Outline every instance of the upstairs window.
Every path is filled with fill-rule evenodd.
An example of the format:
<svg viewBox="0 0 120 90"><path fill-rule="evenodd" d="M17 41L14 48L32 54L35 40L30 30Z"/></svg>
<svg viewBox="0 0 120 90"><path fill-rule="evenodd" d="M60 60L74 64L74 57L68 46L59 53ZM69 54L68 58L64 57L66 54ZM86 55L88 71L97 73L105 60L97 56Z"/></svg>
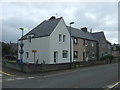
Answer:
<svg viewBox="0 0 120 90"><path fill-rule="evenodd" d="M95 54L96 53L92 52L92 58L95 58Z"/></svg>
<svg viewBox="0 0 120 90"><path fill-rule="evenodd" d="M111 49L111 47L109 43L108 45L108 49Z"/></svg>
<svg viewBox="0 0 120 90"><path fill-rule="evenodd" d="M68 51L67 50L63 50L62 55L63 53L62 57L63 55L63 58L67 58L68 56Z"/></svg>
<svg viewBox="0 0 120 90"><path fill-rule="evenodd" d="M74 58L78 58L78 51L74 51Z"/></svg>
<svg viewBox="0 0 120 90"><path fill-rule="evenodd" d="M63 36L63 42L65 42L65 38L66 38L64 34Z"/></svg>
<svg viewBox="0 0 120 90"><path fill-rule="evenodd" d="M94 47L94 42L90 43L92 44L92 47Z"/></svg>
<svg viewBox="0 0 120 90"><path fill-rule="evenodd" d="M63 35L59 34L59 42L61 42L62 38L62 36Z"/></svg>
<svg viewBox="0 0 120 90"><path fill-rule="evenodd" d="M78 39L76 38L74 38L73 43L77 45L78 43Z"/></svg>
<svg viewBox="0 0 120 90"><path fill-rule="evenodd" d="M83 45L86 46L88 45L86 40L84 38L83 40Z"/></svg>
<svg viewBox="0 0 120 90"><path fill-rule="evenodd" d="M83 38L83 45L85 45L85 40Z"/></svg>
<svg viewBox="0 0 120 90"><path fill-rule="evenodd" d="M31 43L31 36L28 37L30 38L28 38L30 43Z"/></svg>

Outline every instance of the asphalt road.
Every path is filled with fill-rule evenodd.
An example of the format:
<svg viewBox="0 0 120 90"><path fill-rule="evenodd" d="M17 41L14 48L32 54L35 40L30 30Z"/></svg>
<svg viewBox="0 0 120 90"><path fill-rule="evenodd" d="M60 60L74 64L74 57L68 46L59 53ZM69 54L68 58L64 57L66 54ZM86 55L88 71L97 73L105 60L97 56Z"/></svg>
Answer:
<svg viewBox="0 0 120 90"><path fill-rule="evenodd" d="M10 76L8 77L13 79L8 79L4 78L3 81L3 88L105 88L117 82L118 82L118 63L115 64L110 64L97 66L85 68L74 70L72 70L68 72L62 72L58 74L49 75L37 77L21 78L23 77L19 78L11 77Z"/></svg>

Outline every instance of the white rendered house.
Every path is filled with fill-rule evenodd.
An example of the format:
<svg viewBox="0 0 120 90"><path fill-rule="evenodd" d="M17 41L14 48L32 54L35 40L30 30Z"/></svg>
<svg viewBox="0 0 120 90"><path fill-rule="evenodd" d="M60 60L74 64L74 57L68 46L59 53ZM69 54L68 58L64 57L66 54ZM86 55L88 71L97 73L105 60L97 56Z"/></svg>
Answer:
<svg viewBox="0 0 120 90"><path fill-rule="evenodd" d="M44 20L42 23L35 27L35 28L25 35L20 39L19 40L19 44L22 41L24 45L23 48L24 52L22 58L23 56L23 62L26 63L36 63L38 61L39 64L43 63L48 64L65 63L71 62L70 61L70 35L68 30L62 17L56 19L55 17L52 17L48 20ZM18 54L18 58L21 59L21 56L19 52ZM19 49L20 51L20 47L19 45ZM72 46L73 48L73 43ZM72 54L73 56L73 53Z"/></svg>

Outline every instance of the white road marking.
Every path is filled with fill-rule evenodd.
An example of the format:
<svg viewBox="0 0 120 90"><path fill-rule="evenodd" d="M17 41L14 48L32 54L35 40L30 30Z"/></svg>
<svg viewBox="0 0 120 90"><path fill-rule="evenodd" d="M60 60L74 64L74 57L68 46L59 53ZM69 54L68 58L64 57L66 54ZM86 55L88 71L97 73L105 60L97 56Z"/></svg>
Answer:
<svg viewBox="0 0 120 90"><path fill-rule="evenodd" d="M24 78L16 78L14 79L21 80L26 79Z"/></svg>
<svg viewBox="0 0 120 90"><path fill-rule="evenodd" d="M34 78L36 77L28 77L29 79Z"/></svg>
<svg viewBox="0 0 120 90"><path fill-rule="evenodd" d="M8 81L13 81L15 79L4 79Z"/></svg>

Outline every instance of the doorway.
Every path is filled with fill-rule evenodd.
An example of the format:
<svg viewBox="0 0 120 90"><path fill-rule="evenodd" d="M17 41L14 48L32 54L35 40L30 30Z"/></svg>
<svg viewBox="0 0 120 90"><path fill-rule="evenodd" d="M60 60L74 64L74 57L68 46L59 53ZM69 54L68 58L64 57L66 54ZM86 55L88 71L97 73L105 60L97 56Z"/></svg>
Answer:
<svg viewBox="0 0 120 90"><path fill-rule="evenodd" d="M58 60L58 51L54 51L54 62L55 64Z"/></svg>

